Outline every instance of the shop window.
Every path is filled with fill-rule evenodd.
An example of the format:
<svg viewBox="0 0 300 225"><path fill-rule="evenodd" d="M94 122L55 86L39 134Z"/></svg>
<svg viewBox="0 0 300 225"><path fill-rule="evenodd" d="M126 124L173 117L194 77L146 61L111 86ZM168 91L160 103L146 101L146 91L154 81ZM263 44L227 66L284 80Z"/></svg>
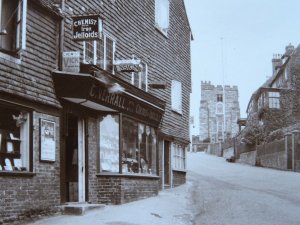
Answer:
<svg viewBox="0 0 300 225"><path fill-rule="evenodd" d="M164 34L167 35L167 33L169 26L169 0L155 0L155 24L158 29Z"/></svg>
<svg viewBox="0 0 300 225"><path fill-rule="evenodd" d="M99 67L112 73L114 73L114 67L113 67L115 51L115 41L106 34L104 33L102 38L98 40L94 41L94 40L84 42L84 63L97 65Z"/></svg>
<svg viewBox="0 0 300 225"><path fill-rule="evenodd" d="M119 172L119 116L117 115L106 115L101 118L100 123L100 172Z"/></svg>
<svg viewBox="0 0 300 225"><path fill-rule="evenodd" d="M147 75L148 71L147 64L143 63L141 63L140 66L140 70L137 72L132 72L132 84L141 89L145 91L148 91L147 82Z"/></svg>
<svg viewBox="0 0 300 225"><path fill-rule="evenodd" d="M157 174L157 161L156 156L157 148L156 146L157 138L155 129L149 126L135 121L128 118L123 118L122 131L123 136L122 139L122 173L131 173L135 174L138 173L146 175Z"/></svg>
<svg viewBox="0 0 300 225"><path fill-rule="evenodd" d="M185 155L185 148L181 145L174 143L172 144L173 162L173 169L185 170L186 169L186 165L185 160L186 162Z"/></svg>
<svg viewBox="0 0 300 225"><path fill-rule="evenodd" d="M29 151L30 147L30 112L7 107L6 105L0 105L0 171L5 171L9 172L16 171L30 171L30 155Z"/></svg>
<svg viewBox="0 0 300 225"><path fill-rule="evenodd" d="M25 49L25 36L26 30L25 26L26 22L26 10L27 0L0 0L0 51L12 55L17 55L19 50Z"/></svg>
<svg viewBox="0 0 300 225"><path fill-rule="evenodd" d="M172 110L177 112L178 113L182 114L182 89L181 82L174 80L172 80L171 95L171 104Z"/></svg>

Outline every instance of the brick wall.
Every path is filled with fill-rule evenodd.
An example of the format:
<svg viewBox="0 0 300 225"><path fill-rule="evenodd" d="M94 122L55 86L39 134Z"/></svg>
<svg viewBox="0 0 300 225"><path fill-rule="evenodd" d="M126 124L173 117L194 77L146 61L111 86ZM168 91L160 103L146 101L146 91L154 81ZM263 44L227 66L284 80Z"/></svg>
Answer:
<svg viewBox="0 0 300 225"><path fill-rule="evenodd" d="M179 171L173 170L173 187L176 187L186 183L186 172L184 171Z"/></svg>
<svg viewBox="0 0 300 225"><path fill-rule="evenodd" d="M97 180L97 203L114 204L121 204L149 197L156 196L158 193L159 188L158 183L158 177L145 177L118 175L98 175Z"/></svg>
<svg viewBox="0 0 300 225"><path fill-rule="evenodd" d="M33 113L33 119L34 128L33 135L33 173L19 174L8 173L4 176L0 176L0 224L5 223L12 223L15 221L24 221L44 215L47 215L55 213L59 211L60 199L60 171L59 146L60 133L59 130L59 118L45 114L39 113ZM40 139L39 130L39 119L42 118L56 122L56 143L55 162L40 162L39 143Z"/></svg>

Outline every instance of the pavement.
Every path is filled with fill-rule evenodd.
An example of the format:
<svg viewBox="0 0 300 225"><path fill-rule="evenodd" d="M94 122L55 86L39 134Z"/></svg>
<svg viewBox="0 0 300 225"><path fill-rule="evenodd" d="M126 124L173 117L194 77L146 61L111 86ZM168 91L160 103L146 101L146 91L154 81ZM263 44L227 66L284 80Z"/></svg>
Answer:
<svg viewBox="0 0 300 225"><path fill-rule="evenodd" d="M120 205L107 205L101 209L95 209L88 211L83 215L79 216L75 215L61 215L45 218L29 224L27 225L74 225L78 224L83 225L89 225L93 224L102 225L192 225L192 216L188 209L189 203L189 188L192 184L188 182L187 183L176 188L168 189L161 191L158 196L140 200Z"/></svg>

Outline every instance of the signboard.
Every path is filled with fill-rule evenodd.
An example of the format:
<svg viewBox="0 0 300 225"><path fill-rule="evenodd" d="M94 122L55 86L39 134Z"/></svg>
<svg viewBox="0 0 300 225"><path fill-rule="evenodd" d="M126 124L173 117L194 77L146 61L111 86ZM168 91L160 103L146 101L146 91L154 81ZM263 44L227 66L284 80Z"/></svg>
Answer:
<svg viewBox="0 0 300 225"><path fill-rule="evenodd" d="M116 70L120 72L137 72L141 71L140 60L136 60L133 59L129 60L115 60L114 65L116 66Z"/></svg>
<svg viewBox="0 0 300 225"><path fill-rule="evenodd" d="M94 40L99 39L101 38L101 34L102 24L99 15L89 15L85 16L80 16L72 17L73 21L73 40L78 41Z"/></svg>
<svg viewBox="0 0 300 225"><path fill-rule="evenodd" d="M43 161L47 161L54 162L55 160L56 145L55 142L55 122L49 121L42 119L40 119L40 160Z"/></svg>
<svg viewBox="0 0 300 225"><path fill-rule="evenodd" d="M73 72L78 73L80 70L80 52L63 52L63 59L62 70L68 72Z"/></svg>

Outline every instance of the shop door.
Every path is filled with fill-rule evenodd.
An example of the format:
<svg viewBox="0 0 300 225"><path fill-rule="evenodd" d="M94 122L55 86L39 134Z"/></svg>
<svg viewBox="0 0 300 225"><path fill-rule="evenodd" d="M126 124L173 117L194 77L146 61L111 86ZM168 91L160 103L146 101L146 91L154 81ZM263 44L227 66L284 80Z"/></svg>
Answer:
<svg viewBox="0 0 300 225"><path fill-rule="evenodd" d="M170 142L168 141L164 141L164 184L165 186L169 186L170 184Z"/></svg>
<svg viewBox="0 0 300 225"><path fill-rule="evenodd" d="M67 200L69 202L85 202L85 141L84 137L85 132L84 127L84 120L80 119L72 114L69 114L67 119L68 123L68 132L66 144L66 178Z"/></svg>

